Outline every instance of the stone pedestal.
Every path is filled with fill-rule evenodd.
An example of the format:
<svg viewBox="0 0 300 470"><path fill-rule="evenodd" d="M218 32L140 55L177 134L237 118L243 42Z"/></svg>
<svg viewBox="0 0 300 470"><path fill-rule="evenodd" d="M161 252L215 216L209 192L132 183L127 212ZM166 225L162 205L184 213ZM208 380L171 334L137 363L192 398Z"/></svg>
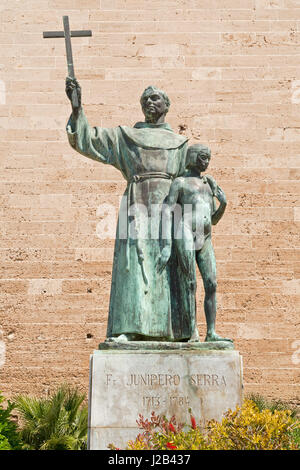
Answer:
<svg viewBox="0 0 300 470"><path fill-rule="evenodd" d="M110 442L123 449L129 440L135 438L139 432L136 422L139 414L149 418L152 411L170 417L175 414L178 422L190 423L189 407L198 422L213 419L220 420L227 409L233 409L242 402L242 357L226 343L223 350L221 343L201 343L196 347L186 343L144 343L138 342L125 346L105 343L91 356L90 369L89 413L89 428L88 445L89 449L106 449ZM213 345L219 349L209 349Z"/></svg>

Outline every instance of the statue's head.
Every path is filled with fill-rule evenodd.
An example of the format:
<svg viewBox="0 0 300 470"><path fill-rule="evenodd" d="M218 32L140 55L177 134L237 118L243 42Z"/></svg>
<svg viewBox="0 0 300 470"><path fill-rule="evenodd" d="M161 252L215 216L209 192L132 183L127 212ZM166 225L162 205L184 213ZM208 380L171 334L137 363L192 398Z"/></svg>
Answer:
<svg viewBox="0 0 300 470"><path fill-rule="evenodd" d="M211 152L209 148L201 144L195 144L189 147L188 146L186 161L186 169L190 169L194 168L200 171L205 171L207 168L209 164L211 157Z"/></svg>
<svg viewBox="0 0 300 470"><path fill-rule="evenodd" d="M143 113L144 113L146 122L151 122L156 123L160 119L164 119L164 118L168 111L170 106L170 100L165 92L153 86L148 86L144 91L140 99L141 104Z"/></svg>

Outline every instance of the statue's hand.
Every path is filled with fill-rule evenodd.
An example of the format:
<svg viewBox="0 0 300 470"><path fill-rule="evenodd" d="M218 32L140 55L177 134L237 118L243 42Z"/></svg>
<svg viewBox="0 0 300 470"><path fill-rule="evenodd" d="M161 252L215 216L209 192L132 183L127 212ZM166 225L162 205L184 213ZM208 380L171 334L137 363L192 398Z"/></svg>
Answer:
<svg viewBox="0 0 300 470"><path fill-rule="evenodd" d="M171 254L171 245L166 245L163 249L160 256L157 261L156 266L158 273L161 274L165 268L170 258Z"/></svg>
<svg viewBox="0 0 300 470"><path fill-rule="evenodd" d="M76 78L72 78L68 77L66 79L66 93L71 103L72 107L74 113L77 114L81 106L81 88ZM74 103L74 91L76 90L78 101L78 105Z"/></svg>

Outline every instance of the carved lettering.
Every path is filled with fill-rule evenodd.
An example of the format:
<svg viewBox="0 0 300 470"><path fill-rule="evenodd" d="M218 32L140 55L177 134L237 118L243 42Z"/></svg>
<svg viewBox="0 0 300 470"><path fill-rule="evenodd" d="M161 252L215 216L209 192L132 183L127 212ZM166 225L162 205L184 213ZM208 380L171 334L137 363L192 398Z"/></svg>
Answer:
<svg viewBox="0 0 300 470"><path fill-rule="evenodd" d="M189 406L190 402L189 401L189 397L187 396L171 396L170 398L169 396L170 405L188 406Z"/></svg>
<svg viewBox="0 0 300 470"><path fill-rule="evenodd" d="M172 396L163 398L159 396L143 396L143 406L146 407L159 407L160 405L164 405L179 406L186 407L190 405L189 397L187 396Z"/></svg>
<svg viewBox="0 0 300 470"><path fill-rule="evenodd" d="M221 379L221 384L225 386L227 385L226 382L225 378L223 375Z"/></svg>
<svg viewBox="0 0 300 470"><path fill-rule="evenodd" d="M179 375L175 374L176 375L164 374L131 374L127 382L126 386L140 386L138 385L155 386L155 385L164 386L173 385L178 386L181 380Z"/></svg>
<svg viewBox="0 0 300 470"><path fill-rule="evenodd" d="M143 406L146 407L159 407L161 403L160 400L160 396L155 396L151 397L147 396L144 396L143 399Z"/></svg>
<svg viewBox="0 0 300 470"><path fill-rule="evenodd" d="M218 375L214 374L212 374L212 386L219 386Z"/></svg>
<svg viewBox="0 0 300 470"><path fill-rule="evenodd" d="M190 376L190 384L194 386L201 387L216 387L227 386L226 381L224 376L220 376L216 374L195 374Z"/></svg>
<svg viewBox="0 0 300 470"><path fill-rule="evenodd" d="M178 375L174 375L173 377L174 381L174 385L179 385L180 383L180 377Z"/></svg>
<svg viewBox="0 0 300 470"><path fill-rule="evenodd" d="M193 385L197 385L196 378L195 377L197 376L193 375L190 377L190 384Z"/></svg>
<svg viewBox="0 0 300 470"><path fill-rule="evenodd" d="M210 383L210 375L206 374L204 374L204 385L210 385L208 386L212 385Z"/></svg>
<svg viewBox="0 0 300 470"><path fill-rule="evenodd" d="M106 385L109 385L111 383L112 379L112 374L106 374Z"/></svg>
<svg viewBox="0 0 300 470"><path fill-rule="evenodd" d="M127 380L126 385L130 387L135 386L149 386L147 387L161 386L165 387L172 386L179 386L181 382L181 377L177 374L172 375L170 374L130 374ZM225 377L217 374L194 374L188 377L189 384L196 387L212 387L217 388L222 387L226 387L227 385ZM114 375L109 373L105 375L105 386L114 386L118 381L112 376Z"/></svg>

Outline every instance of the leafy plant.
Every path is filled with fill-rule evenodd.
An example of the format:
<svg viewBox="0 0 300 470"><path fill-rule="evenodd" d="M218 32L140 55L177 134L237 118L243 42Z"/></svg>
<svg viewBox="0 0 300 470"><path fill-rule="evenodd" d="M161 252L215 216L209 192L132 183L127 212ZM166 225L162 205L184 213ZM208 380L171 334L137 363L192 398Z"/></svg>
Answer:
<svg viewBox="0 0 300 470"><path fill-rule="evenodd" d="M286 409L282 410L264 408L260 411L256 404L250 400L245 400L244 406L233 411L229 410L220 424L214 420L208 424L208 439L211 446L215 449L238 450L296 450L298 447L293 438L292 433L295 429L299 428L299 421L295 420L291 415L291 411Z"/></svg>
<svg viewBox="0 0 300 470"><path fill-rule="evenodd" d="M292 406L288 403L282 400L269 400L263 397L262 395L252 393L254 394L249 394L248 399L255 403L259 410L260 411L267 409L271 410L273 413L275 410L280 411L285 410L289 410L291 413L291 417L294 418L299 414L297 407L293 406Z"/></svg>
<svg viewBox="0 0 300 470"><path fill-rule="evenodd" d="M299 420L292 416L291 410L285 409L259 409L255 402L247 399L241 407L237 407L235 411L229 410L220 423L212 419L202 429L197 425L194 417L190 413L191 423L188 427L177 423L174 415L169 421L166 417L158 416L153 412L149 421L140 415L137 422L142 431L134 441L129 441L126 449L137 450L240 450L282 450L287 449L292 450L300 449L296 437L299 432ZM111 443L110 448L116 449Z"/></svg>
<svg viewBox="0 0 300 470"><path fill-rule="evenodd" d="M81 406L86 396L80 394L66 385L62 385L53 395L48 398L36 398L20 395L15 398L15 403L16 409L21 413L21 437L24 443L24 448L35 450L82 450L86 448L87 430L87 421L88 411L86 406Z"/></svg>
<svg viewBox="0 0 300 470"><path fill-rule="evenodd" d="M289 410L292 418L297 419L299 416L299 409L297 406L293 406L289 403L282 400L274 399L276 400L269 400L259 394L252 393L247 397L254 402L260 411L267 409L271 410L273 412L276 410ZM290 433L295 444L300 448L300 428L296 427L295 429L292 429Z"/></svg>
<svg viewBox="0 0 300 470"><path fill-rule="evenodd" d="M20 439L17 428L17 424L13 421L11 413L14 408L14 404L8 400L8 404L5 410L2 405L5 399L0 392L0 450L17 450L21 448L21 444Z"/></svg>

